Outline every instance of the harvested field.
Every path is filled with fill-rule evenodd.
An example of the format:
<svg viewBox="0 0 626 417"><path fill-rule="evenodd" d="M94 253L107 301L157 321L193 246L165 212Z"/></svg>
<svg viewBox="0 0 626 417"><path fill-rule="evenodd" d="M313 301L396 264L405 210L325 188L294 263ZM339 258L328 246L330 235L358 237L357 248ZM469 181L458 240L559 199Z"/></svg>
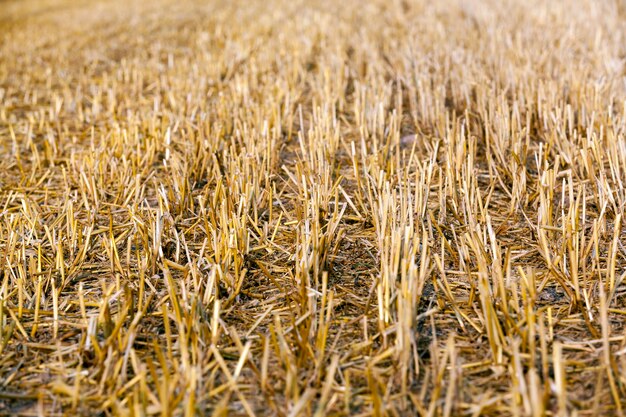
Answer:
<svg viewBox="0 0 626 417"><path fill-rule="evenodd" d="M1 0L0 5L0 415L49 416L499 416L623 416L626 405L626 243L623 220L626 199L626 2L603 0L369 0L206 0Z"/></svg>

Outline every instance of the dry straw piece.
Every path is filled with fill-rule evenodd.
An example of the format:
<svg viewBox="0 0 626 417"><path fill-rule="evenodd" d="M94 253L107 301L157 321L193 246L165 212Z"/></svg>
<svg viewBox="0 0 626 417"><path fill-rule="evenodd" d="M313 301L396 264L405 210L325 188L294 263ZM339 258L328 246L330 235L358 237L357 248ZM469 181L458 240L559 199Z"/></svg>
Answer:
<svg viewBox="0 0 626 417"><path fill-rule="evenodd" d="M621 416L626 406L626 250L622 225L626 200L626 9L621 1L405 0L338 1L0 0L0 414L32 416L79 415L142 416L246 415L251 416Z"/></svg>

